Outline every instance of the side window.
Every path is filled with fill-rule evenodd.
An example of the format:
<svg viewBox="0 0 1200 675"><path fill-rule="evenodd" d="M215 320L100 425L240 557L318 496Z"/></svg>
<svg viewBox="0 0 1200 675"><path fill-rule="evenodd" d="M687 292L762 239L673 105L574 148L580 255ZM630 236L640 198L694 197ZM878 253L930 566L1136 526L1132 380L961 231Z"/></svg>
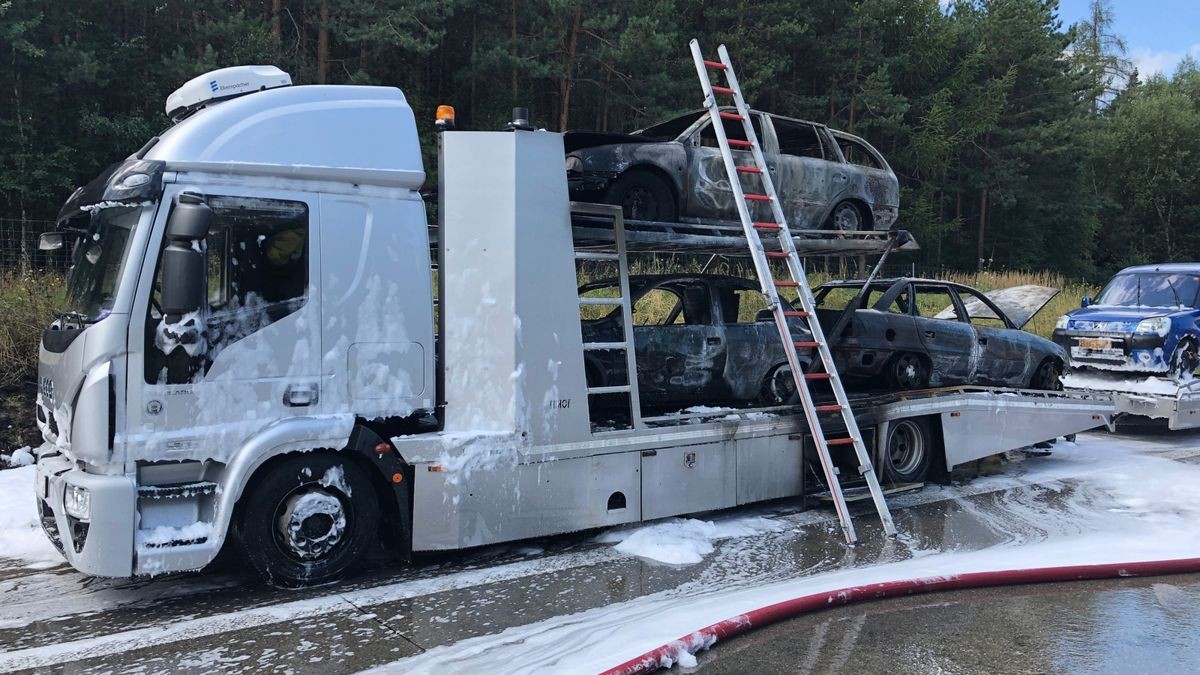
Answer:
<svg viewBox="0 0 1200 675"><path fill-rule="evenodd" d="M759 321L772 321L774 316L766 309L767 305L765 297L761 292L755 289L728 288L721 291L721 303L722 319L725 324L750 324Z"/></svg>
<svg viewBox="0 0 1200 675"><path fill-rule="evenodd" d="M889 313L904 314L910 314L911 310L911 305L909 297L910 292L907 288L903 291L885 308L877 308L876 305L890 288L885 287L877 290L871 290L864 307L875 309Z"/></svg>
<svg viewBox="0 0 1200 675"><path fill-rule="evenodd" d="M844 137L838 137L838 143L843 155L848 163L878 169L883 169L883 165L878 160L873 152L862 142L852 139Z"/></svg>
<svg viewBox="0 0 1200 675"><path fill-rule="evenodd" d="M674 292L661 287L651 289L641 296L634 304L632 308L633 322L635 326L655 326L685 323L684 314L682 310L682 298Z"/></svg>
<svg viewBox="0 0 1200 675"><path fill-rule="evenodd" d="M981 297L974 293L960 290L959 295L971 324L977 327L1008 328L1007 324L996 313Z"/></svg>
<svg viewBox="0 0 1200 675"><path fill-rule="evenodd" d="M213 215L205 242L208 309L188 326L172 323L175 317L163 317L152 302L147 325L146 382L175 384L193 381L198 373L205 372L219 353L228 346L300 309L307 300L309 260L309 217L307 205L302 202L251 198L210 196L207 200ZM156 275L155 294L160 286L161 268Z"/></svg>
<svg viewBox="0 0 1200 675"><path fill-rule="evenodd" d="M820 309L835 310L842 310L846 309L856 296L858 289L850 287L830 287L818 293L815 299L817 305ZM862 308L861 303L858 308Z"/></svg>
<svg viewBox="0 0 1200 675"><path fill-rule="evenodd" d="M736 140L747 140L744 131L742 122L738 120L722 119L726 138ZM700 129L700 146L718 148L717 138L710 121ZM752 126L756 135L762 141L761 114L752 114L751 118Z"/></svg>
<svg viewBox="0 0 1200 675"><path fill-rule="evenodd" d="M915 288L917 303L916 308L920 316L943 320L956 321L960 320L954 297L949 288L941 286L920 286Z"/></svg>
<svg viewBox="0 0 1200 675"><path fill-rule="evenodd" d="M820 159L824 158L821 142L814 125L794 122L778 118L773 118L774 125L781 154Z"/></svg>

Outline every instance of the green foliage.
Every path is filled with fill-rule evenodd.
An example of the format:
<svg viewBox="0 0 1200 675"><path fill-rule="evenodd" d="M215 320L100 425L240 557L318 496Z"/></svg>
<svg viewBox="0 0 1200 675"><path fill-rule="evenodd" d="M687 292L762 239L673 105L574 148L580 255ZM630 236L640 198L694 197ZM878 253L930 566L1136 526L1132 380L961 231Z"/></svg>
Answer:
<svg viewBox="0 0 1200 675"><path fill-rule="evenodd" d="M72 190L167 126L162 100L182 82L215 67L274 62L299 82L387 85L401 87L419 115L425 159L433 169L432 112L439 103L456 106L461 128L500 128L516 105L528 106L538 126L628 131L699 106L699 89L686 45L695 36L709 54L727 43L753 106L823 123L862 135L883 152L903 182L900 226L914 231L923 246L919 262L968 270L992 268L1049 268L1077 277L1100 277L1124 262L1195 258L1200 253L1195 172L1200 74L1190 60L1172 78L1140 78L1129 65L1107 0L1095 0L1087 22L1063 27L1054 0L936 0L490 0L266 0L250 4L225 0L83 0L55 4L0 0L0 216L49 219Z"/></svg>

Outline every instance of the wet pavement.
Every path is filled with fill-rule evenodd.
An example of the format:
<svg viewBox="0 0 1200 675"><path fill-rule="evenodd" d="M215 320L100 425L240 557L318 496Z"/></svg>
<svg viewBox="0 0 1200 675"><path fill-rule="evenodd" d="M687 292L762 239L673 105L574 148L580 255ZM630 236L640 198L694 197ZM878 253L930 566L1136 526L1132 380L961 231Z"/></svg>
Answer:
<svg viewBox="0 0 1200 675"><path fill-rule="evenodd" d="M699 655L698 668L683 670L715 675L741 673L851 673L874 672L990 674L1059 673L1192 673L1200 671L1200 654L1195 641L1200 632L1200 574L1150 578L1075 582L959 591L885 600L837 608L776 624L729 640Z"/></svg>
<svg viewBox="0 0 1200 675"><path fill-rule="evenodd" d="M499 670L551 669L572 647L552 644L527 664L494 659L487 640L509 649L522 649L520 631L542 624L559 626L602 609L665 599L684 603L713 589L749 589L847 568L871 567L941 552L1009 547L1104 530L1113 509L1112 487L1103 481L1122 465L1120 456L1099 461L1078 450L1038 459L1012 453L1008 460L983 463L983 477L954 486L934 486L890 499L901 537L886 539L867 504L856 506L861 545L845 548L831 511L801 511L788 501L715 514L717 518L760 516L776 522L779 530L714 542L714 552L695 565L670 565L620 553L591 532L428 558L413 566L384 563L346 582L294 592L264 588L232 562L205 572L145 580L91 579L64 567L35 571L0 562L0 670L64 669L74 672L344 672L382 666L410 656L429 658L465 645L482 644L468 661L443 660L429 670L470 672L489 662ZM887 634L906 612L920 614L964 637L973 630L1022 637L1024 625L1001 613L1037 604L1038 592L1076 610L1089 602L1109 612L1139 612L1133 600L1107 608L1103 598L1125 598L1120 582L1089 600L1084 592L1008 589L994 592L1012 604L980 602L952 605L947 595L904 600L898 613L850 608L806 619L815 622L793 630L809 641L790 640L799 651L776 651L779 662L763 661L757 671L814 658L821 671L827 649L860 622L846 662L877 671L879 653L898 655ZM1129 456L1189 464L1200 459L1200 435L1123 437ZM1013 663L989 644L974 648L974 662L994 673ZM706 669L746 672L733 661L721 662L732 642L705 656ZM928 644L928 659L941 658L938 630L912 634L912 645ZM1067 623L1047 602L1041 615L1065 625L1099 625L1090 618ZM1067 642L1044 643L1021 637L1042 655ZM830 642L813 647L811 638L822 624ZM1194 598L1195 580L1172 597ZM911 667L922 673L924 655L917 650ZM1196 628L1195 612L1181 617Z"/></svg>

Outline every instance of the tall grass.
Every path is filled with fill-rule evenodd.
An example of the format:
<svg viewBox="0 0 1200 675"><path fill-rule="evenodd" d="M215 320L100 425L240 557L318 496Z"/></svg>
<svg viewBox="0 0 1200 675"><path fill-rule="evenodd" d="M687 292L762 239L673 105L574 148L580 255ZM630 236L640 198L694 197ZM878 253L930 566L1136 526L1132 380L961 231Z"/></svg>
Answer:
<svg viewBox="0 0 1200 675"><path fill-rule="evenodd" d="M0 279L0 390L13 389L36 379L41 331L52 321L54 312L62 308L65 296L65 282L62 276L51 274L1 274Z"/></svg>

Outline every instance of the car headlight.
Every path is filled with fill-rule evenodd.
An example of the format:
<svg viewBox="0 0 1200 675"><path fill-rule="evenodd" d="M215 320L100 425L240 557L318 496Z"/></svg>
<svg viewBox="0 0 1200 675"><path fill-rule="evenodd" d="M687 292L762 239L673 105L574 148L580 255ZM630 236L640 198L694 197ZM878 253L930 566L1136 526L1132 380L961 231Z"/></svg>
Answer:
<svg viewBox="0 0 1200 675"><path fill-rule="evenodd" d="M1147 335L1151 334L1155 334L1159 336L1165 336L1169 333L1171 325L1170 319L1166 317L1156 317L1140 321L1135 328L1134 333Z"/></svg>
<svg viewBox="0 0 1200 675"><path fill-rule="evenodd" d="M1055 329L1067 329L1069 326L1070 317L1066 315L1062 315L1056 322Z"/></svg>
<svg viewBox="0 0 1200 675"><path fill-rule="evenodd" d="M86 521L90 519L90 492L88 488L72 485L67 485L64 494L64 508L67 514L82 521Z"/></svg>
<svg viewBox="0 0 1200 675"><path fill-rule="evenodd" d="M567 156L565 162L566 171L582 171L583 167L582 160L576 156Z"/></svg>

